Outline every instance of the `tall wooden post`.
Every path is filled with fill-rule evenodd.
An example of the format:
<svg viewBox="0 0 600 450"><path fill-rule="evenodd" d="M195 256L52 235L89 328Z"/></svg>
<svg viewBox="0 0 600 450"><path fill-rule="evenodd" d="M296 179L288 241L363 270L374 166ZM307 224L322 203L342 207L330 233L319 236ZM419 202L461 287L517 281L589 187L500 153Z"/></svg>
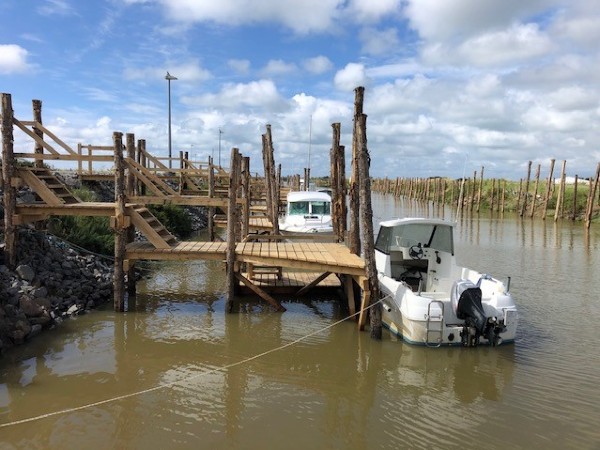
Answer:
<svg viewBox="0 0 600 450"><path fill-rule="evenodd" d="M357 143L359 151L359 156L358 161L359 165L360 195L360 210L363 249L363 256L365 260L366 275L368 280L368 292L364 293L361 316L364 314L364 310L369 304L369 299L372 303L379 300L379 292L376 267L375 262L374 243L373 216L371 200L371 187L369 170L370 160L367 143L366 124L366 114L360 114L357 130ZM372 338L377 339L381 339L382 335L382 319L381 304L379 303L371 307L370 316L370 333Z"/></svg>
<svg viewBox="0 0 600 450"><path fill-rule="evenodd" d="M340 235L341 226L340 226L342 210L339 177L339 170L340 166L338 162L339 154L340 131L341 123L332 123L332 146L330 152L330 175L332 194L332 222L335 238L337 242L342 242L344 237Z"/></svg>
<svg viewBox="0 0 600 450"><path fill-rule="evenodd" d="M272 220L272 188L270 174L270 157L268 156L269 150L269 142L266 133L262 135L262 151L264 171L265 185L265 195L267 215ZM270 130L270 125L267 123L267 130Z"/></svg>
<svg viewBox="0 0 600 450"><path fill-rule="evenodd" d="M42 126L42 100L32 100L33 120L35 123L33 126L33 131L39 138L43 140L43 131L37 127L38 122ZM43 155L43 146L36 141L34 147L34 153L37 155ZM44 164L44 159L36 159L33 165L37 168L43 168Z"/></svg>
<svg viewBox="0 0 600 450"><path fill-rule="evenodd" d="M124 312L124 306L125 285L124 268L126 248L127 231L125 225L125 179L122 138L123 134L120 132L114 132L113 135L115 166L115 216L113 222L115 237L115 249L114 272L113 288L114 292L114 310L118 312Z"/></svg>
<svg viewBox="0 0 600 450"><path fill-rule="evenodd" d="M339 226L339 235L341 239L340 243L345 241L345 235L348 228L347 223L347 205L346 200L347 190L345 174L345 146L341 145L338 148L338 156L337 160L338 164L338 190L341 207L340 215L338 220Z"/></svg>
<svg viewBox="0 0 600 450"><path fill-rule="evenodd" d="M574 185L572 201L572 212L571 219L574 221L576 219L577 213L577 201L578 181L578 176L576 173L574 181Z"/></svg>
<svg viewBox="0 0 600 450"><path fill-rule="evenodd" d="M561 179L556 204L554 219L555 223L557 221L561 213L563 205L564 196L565 178L566 164L566 160L563 160L562 164L561 173Z"/></svg>
<svg viewBox="0 0 600 450"><path fill-rule="evenodd" d="M352 173L350 183L350 216L349 233L348 237L350 250L353 254L360 255L361 249L360 236L359 207L360 203L359 192L359 180L360 176L358 159L360 150L358 146L358 132L357 128L363 113L364 93L364 87L360 86L355 89L353 136L352 141Z"/></svg>
<svg viewBox="0 0 600 450"><path fill-rule="evenodd" d="M242 197L244 201L243 205L242 228L242 238L244 238L248 235L249 231L250 203L250 198L251 194L250 187L250 157L242 157L242 185L243 189L242 193Z"/></svg>
<svg viewBox="0 0 600 450"><path fill-rule="evenodd" d="M135 267L133 262L130 262L127 268L127 296L128 310L131 311L135 309L136 291L136 282ZM135 137L133 133L126 133L126 144L127 158L130 160L135 160L135 153L136 149L135 144ZM124 201L134 195L135 187L135 178L131 170L127 170L126 181L126 196ZM126 229L126 245L134 242L135 238L135 226L131 223Z"/></svg>
<svg viewBox="0 0 600 450"><path fill-rule="evenodd" d="M484 166L481 167L480 178L480 182L479 182L477 206L476 212L478 213L480 212L480 208L482 196L483 179L484 175Z"/></svg>
<svg viewBox="0 0 600 450"><path fill-rule="evenodd" d="M542 217L544 221L546 219L547 211L547 206L552 192L553 182L553 172L555 164L555 159L551 159L550 169L549 170L549 174L547 182L545 198L544 199Z"/></svg>
<svg viewBox="0 0 600 450"><path fill-rule="evenodd" d="M233 301L236 289L235 265L235 254L236 242L235 238L237 219L237 195L239 184L239 162L240 156L237 148L232 148L231 153L230 165L229 182L227 221L227 238L226 261L226 277L227 289L226 310L231 313L233 309Z"/></svg>
<svg viewBox="0 0 600 450"><path fill-rule="evenodd" d="M523 201L519 215L521 217L523 217L527 208L529 189L530 180L531 174L532 161L528 161L528 168L527 175L524 192Z"/></svg>
<svg viewBox="0 0 600 450"><path fill-rule="evenodd" d="M146 141L143 139L139 141L139 161L142 166L145 167L147 166L146 149ZM139 194L142 195L146 195L146 185L143 183L141 183L139 189Z"/></svg>
<svg viewBox="0 0 600 450"><path fill-rule="evenodd" d="M600 163L598 163L594 180L592 186L592 180L590 180L588 206L586 212L585 222L586 230L590 228L594 207L595 195L598 190L600 181Z"/></svg>
<svg viewBox="0 0 600 450"><path fill-rule="evenodd" d="M208 158L208 198L214 198L215 194L215 185L214 168L213 159L210 155ZM211 242L215 240L214 231L214 224L215 206L209 206L208 211L208 222L207 226L208 230L208 238Z"/></svg>
<svg viewBox="0 0 600 450"><path fill-rule="evenodd" d="M271 217L273 234L279 234L279 225L278 221L279 211L279 187L276 182L275 170L274 153L271 130L271 125L267 124L266 126L267 130L266 134L267 146L267 157L269 161L268 168L268 174L265 175L269 177L269 184L271 188L269 192L271 197L271 209L270 213Z"/></svg>
<svg viewBox="0 0 600 450"><path fill-rule="evenodd" d="M539 181L541 166L539 163L537 166L535 177L534 193L533 194L531 205L530 217L533 218L535 213L535 209L538 190L539 185Z"/></svg>
<svg viewBox="0 0 600 450"><path fill-rule="evenodd" d="M9 268L15 270L17 263L17 229L14 223L13 218L16 211L16 190L12 183L15 165L14 156L14 145L13 124L14 114L11 95L7 93L2 93L2 119L1 123L2 145L2 177L4 189L4 228L6 264Z"/></svg>

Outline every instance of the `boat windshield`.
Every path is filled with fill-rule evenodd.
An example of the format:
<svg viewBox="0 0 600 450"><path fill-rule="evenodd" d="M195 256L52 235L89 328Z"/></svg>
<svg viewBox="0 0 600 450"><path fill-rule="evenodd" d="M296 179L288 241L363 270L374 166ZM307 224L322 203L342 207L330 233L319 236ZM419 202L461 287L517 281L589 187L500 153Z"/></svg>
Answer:
<svg viewBox="0 0 600 450"><path fill-rule="evenodd" d="M331 206L330 202L324 201L314 201L310 202L306 201L300 201L296 202L289 202L289 215L305 215L309 214L324 215L331 215Z"/></svg>
<svg viewBox="0 0 600 450"><path fill-rule="evenodd" d="M432 224L416 224L412 223L393 226L381 226L379 232L375 246L376 249L388 255L391 250L395 250L401 247L405 248L420 244L426 248L432 248L446 253L454 254L453 249L453 244L452 227L448 225Z"/></svg>

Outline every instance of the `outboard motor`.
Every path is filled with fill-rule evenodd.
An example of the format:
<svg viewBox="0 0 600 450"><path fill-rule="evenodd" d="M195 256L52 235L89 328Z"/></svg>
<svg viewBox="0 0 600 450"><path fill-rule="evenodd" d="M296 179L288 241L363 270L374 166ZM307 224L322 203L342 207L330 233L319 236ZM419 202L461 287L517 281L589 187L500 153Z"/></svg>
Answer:
<svg viewBox="0 0 600 450"><path fill-rule="evenodd" d="M499 333L505 330L504 325L498 321L496 317L486 317L482 304L482 293L480 288L468 280L460 280L455 283L453 287L452 298L452 306L457 318L466 321L461 334L461 341L463 346L474 347L478 345L480 337L484 336L492 346L496 346L500 340Z"/></svg>

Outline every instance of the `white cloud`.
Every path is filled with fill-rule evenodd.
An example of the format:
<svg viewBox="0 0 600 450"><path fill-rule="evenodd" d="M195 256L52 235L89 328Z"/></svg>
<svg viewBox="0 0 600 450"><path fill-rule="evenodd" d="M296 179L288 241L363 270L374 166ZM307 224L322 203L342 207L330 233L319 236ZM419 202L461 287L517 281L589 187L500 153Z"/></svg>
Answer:
<svg viewBox="0 0 600 450"><path fill-rule="evenodd" d="M399 14L401 1L399 0L351 0L348 9L348 13L352 15L358 22L374 22L392 15Z"/></svg>
<svg viewBox="0 0 600 450"><path fill-rule="evenodd" d="M67 0L44 0L42 4L37 7L37 13L44 15L58 15L67 16L76 13Z"/></svg>
<svg viewBox="0 0 600 450"><path fill-rule="evenodd" d="M249 72L251 64L249 60L245 59L230 59L228 62L228 66L238 73L241 74L246 74Z"/></svg>
<svg viewBox="0 0 600 450"><path fill-rule="evenodd" d="M343 0L304 0L300 2L275 2L268 0L249 0L242 2L236 0L206 1L184 0L158 0L166 9L172 19L185 22L202 22L207 21L232 26L251 23L259 23L270 22L281 23L298 33L305 33L329 29L339 7L343 4Z"/></svg>
<svg viewBox="0 0 600 450"><path fill-rule="evenodd" d="M286 108L286 102L279 93L275 84L270 80L261 80L248 83L226 84L222 87L221 91L215 94L208 94L196 97L186 97L182 99L182 102L189 105L206 105L212 108L231 110L238 110L241 108L263 108L274 111L281 110Z"/></svg>
<svg viewBox="0 0 600 450"><path fill-rule="evenodd" d="M366 73L365 66L362 64L354 63L350 63L345 66L345 68L340 70L335 74L334 83L337 89L345 91L351 91L359 86L366 86L368 79Z"/></svg>
<svg viewBox="0 0 600 450"><path fill-rule="evenodd" d="M423 52L423 59L433 64L467 64L477 67L484 67L515 64L533 58L544 56L553 49L553 45L548 36L541 32L536 24L514 25L508 29L479 35L465 41L456 47L441 43L437 43L426 47Z"/></svg>
<svg viewBox="0 0 600 450"><path fill-rule="evenodd" d="M501 1L491 0L408 0L405 13L412 26L424 39L434 41L445 41L456 38L463 39L479 34L505 28L521 18L530 14L542 12L560 4L562 0L530 0L525 2L521 0L505 0Z"/></svg>
<svg viewBox="0 0 600 450"><path fill-rule="evenodd" d="M261 73L266 76L275 76L284 75L296 71L297 69L296 65L292 63L287 63L280 59L276 60L270 60L262 70Z"/></svg>
<svg viewBox="0 0 600 450"><path fill-rule="evenodd" d="M27 50L17 45L13 44L4 45L0 44L0 74L23 73L33 68L27 63L28 54L29 54Z"/></svg>
<svg viewBox="0 0 600 450"><path fill-rule="evenodd" d="M197 61L189 61L191 62L180 64L170 64L160 67L137 68L129 67L124 70L124 77L129 80L157 80L165 77L167 71L172 75L176 77L183 82L201 82L210 79L212 76L208 70L202 68Z"/></svg>
<svg viewBox="0 0 600 450"><path fill-rule="evenodd" d="M389 28L382 30L377 30L379 29L369 27L362 30L361 31L359 36L362 43L362 52L371 55L382 55L391 52L399 46L399 42L397 30L394 28Z"/></svg>
<svg viewBox="0 0 600 450"><path fill-rule="evenodd" d="M309 72L315 74L321 74L327 72L333 68L333 64L330 59L325 56L320 55L312 58L306 59L303 63L304 68Z"/></svg>

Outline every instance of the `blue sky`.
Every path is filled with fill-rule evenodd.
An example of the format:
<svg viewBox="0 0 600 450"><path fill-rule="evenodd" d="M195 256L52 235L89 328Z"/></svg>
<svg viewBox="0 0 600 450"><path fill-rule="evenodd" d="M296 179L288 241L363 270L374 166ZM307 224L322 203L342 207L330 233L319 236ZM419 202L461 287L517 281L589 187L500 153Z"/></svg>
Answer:
<svg viewBox="0 0 600 450"><path fill-rule="evenodd" d="M31 120L31 99L42 99L44 123L69 144L110 145L113 131L134 132L137 139L146 139L148 150L158 155L167 155L167 70L179 79L171 83L173 151L189 151L194 159L218 158L219 128L222 132L221 161L227 166L231 147L236 146L251 159L252 170L262 172L261 137L267 123L272 124L276 163L281 163L284 174L301 173L308 163L309 129L312 120L311 171L316 177L328 174L332 122L342 123L342 142L350 153L354 87L364 85L372 176L461 176L485 166L486 177L524 178L529 159L547 173L550 158L567 160L567 172L591 177L600 158L600 45L600 1L594 0L308 0L299 1L243 0L204 1L200 0L0 0L0 91L11 93L17 119ZM16 145L25 149L33 145L17 133Z"/></svg>

